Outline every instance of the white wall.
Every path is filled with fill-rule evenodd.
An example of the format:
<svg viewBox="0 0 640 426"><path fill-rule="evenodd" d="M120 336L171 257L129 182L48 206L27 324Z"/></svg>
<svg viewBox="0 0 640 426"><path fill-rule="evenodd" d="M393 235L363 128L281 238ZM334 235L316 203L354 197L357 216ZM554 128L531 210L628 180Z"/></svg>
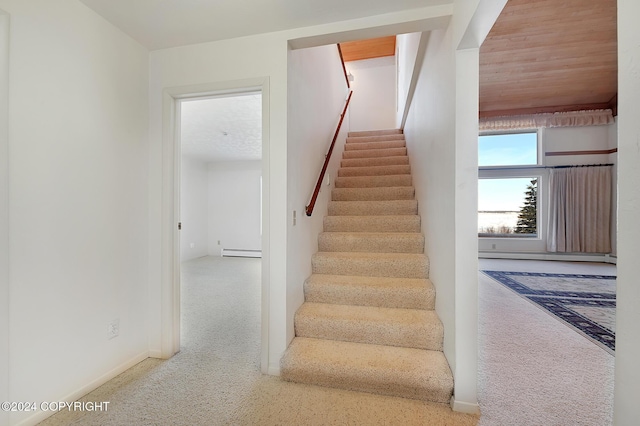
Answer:
<svg viewBox="0 0 640 426"><path fill-rule="evenodd" d="M417 32L397 35L396 40L397 82L397 100L396 123L396 127L400 128L402 122L408 95L415 66L422 33Z"/></svg>
<svg viewBox="0 0 640 426"><path fill-rule="evenodd" d="M287 280L287 342L294 338L293 315L304 300L303 283L311 273L311 257L318 249L318 234L322 231L323 219L327 212L327 207L349 128L349 116L345 117L315 208L311 217L306 216L305 209L309 202L338 123L345 104L348 92L337 47L332 45L289 51L288 118L288 156L291 160L288 167L288 218L291 225L288 235L288 261L290 265ZM296 224L293 226L293 211L296 211ZM359 96L354 92L351 102Z"/></svg>
<svg viewBox="0 0 640 426"><path fill-rule="evenodd" d="M640 3L635 0L618 0L618 48L619 68L618 147L619 151L618 174L618 200L619 204L618 219L618 262L615 379L614 420L615 425L631 425L637 423L638 399L640 392L640 367L638 363L640 356L640 287L637 280L640 275L640 262L638 262L638 241L640 241L640 225L638 219L640 208L640 173L638 167L640 163L640 121L637 116L638 101L640 103L640 29L637 24L637 18L640 14Z"/></svg>
<svg viewBox="0 0 640 426"><path fill-rule="evenodd" d="M430 274L437 291L436 309L444 324L445 330L444 350L454 374L455 385L452 406L457 411L478 412L477 393L477 243L475 219L477 208L477 163L479 47L507 0L480 0L476 1L455 1L453 19L447 30L432 31L405 127L417 196L421 207L422 227L427 239L426 249L432 264Z"/></svg>
<svg viewBox="0 0 640 426"><path fill-rule="evenodd" d="M404 130L410 159L413 179L419 204L419 211L422 218L422 230L426 238L425 251L430 260L430 277L436 288L436 311L445 325L444 350L453 371L455 372L455 274L454 240L455 230L455 183L455 65L451 29L432 31L412 103Z"/></svg>
<svg viewBox="0 0 640 426"><path fill-rule="evenodd" d="M350 107L350 131L391 129L396 128L396 71L395 56L386 57L346 62L346 68L355 77L350 86L354 92Z"/></svg>
<svg viewBox="0 0 640 426"><path fill-rule="evenodd" d="M166 97L173 93L196 93L204 87L236 87L248 80L265 82L269 96L262 95L268 109L265 119L269 127L263 134L263 319L263 326L267 324L268 343L263 342L263 368L268 361L268 371L277 375L279 368L279 360L287 345L293 323L286 318L293 306L287 307L288 300L294 300L296 295L288 295L288 282L287 235L293 228L288 196L288 162L298 158L288 158L287 113L287 54L289 46L308 47L370 37L376 37L405 32L425 31L445 25L452 11L451 5L442 5L299 29L155 51L150 54L150 106L149 235L150 261L149 265L150 343L152 355L166 355L174 349L171 342L171 293L175 291L171 282L170 251L172 237L167 230L176 225L171 222L171 165L166 161L172 157L173 149L166 125L170 116L164 108Z"/></svg>
<svg viewBox="0 0 640 426"><path fill-rule="evenodd" d="M9 192L8 129L9 49L9 16L0 10L0 130L0 271L0 401L9 401L9 396L9 261ZM9 413L2 411L0 415L0 424L9 424Z"/></svg>
<svg viewBox="0 0 640 426"><path fill-rule="evenodd" d="M207 166L205 162L194 159L183 157L181 163L180 220L182 224L180 235L181 261L184 261L208 255L208 235L209 229L208 210L209 182Z"/></svg>
<svg viewBox="0 0 640 426"><path fill-rule="evenodd" d="M10 251L10 354L9 401L58 401L77 397L147 356L147 287L148 51L76 0L0 0L0 7L11 15L10 50L10 96L9 145L10 182L9 211L11 220ZM50 413L25 413L11 412L10 425L34 416L25 423L33 423ZM107 324L117 318L120 324L120 336L107 340Z"/></svg>
<svg viewBox="0 0 640 426"><path fill-rule="evenodd" d="M208 192L206 197L208 217L208 229L205 233L208 254L214 256L221 256L221 248L236 249L261 250L261 214L260 195L261 161L236 161L208 163Z"/></svg>
<svg viewBox="0 0 640 426"><path fill-rule="evenodd" d="M182 88L189 93L193 85L235 86L244 84L245 80L265 82L267 91L263 93L264 117L269 127L263 134L262 166L263 186L263 266L262 271L263 297L271 308L262 311L267 318L269 342L267 356L277 367L280 355L286 347L285 335L286 251L287 208L286 201L287 174L286 127L287 43L285 37L269 34L155 51L150 54L150 163L149 212L151 257L149 266L150 280L150 346L153 354L164 354L171 345L167 340L167 317L162 315L169 308L161 303L172 291L171 274L167 272L166 236L162 230L175 225L166 222L165 215L172 209L165 199L170 185L166 180L171 166L163 163L163 158L169 158L173 148L169 139L163 139L163 126L168 118L163 118L163 90L171 88ZM269 233L275 236L270 242Z"/></svg>
<svg viewBox="0 0 640 426"><path fill-rule="evenodd" d="M547 152L606 150L616 147L616 124L602 126L569 127L557 128L542 128L539 133L541 157L541 165L546 166L617 163L617 154L544 156ZM538 197L541 227L538 238L479 238L479 249L482 256L490 256L496 253L516 253L545 254L547 245L548 203L548 169L539 169L532 168L505 172L485 171L480 172L480 177L498 176L520 176L531 177L540 176ZM615 253L615 235L616 207L614 202L612 206L613 253ZM613 188L615 193L615 166L612 172L614 176Z"/></svg>

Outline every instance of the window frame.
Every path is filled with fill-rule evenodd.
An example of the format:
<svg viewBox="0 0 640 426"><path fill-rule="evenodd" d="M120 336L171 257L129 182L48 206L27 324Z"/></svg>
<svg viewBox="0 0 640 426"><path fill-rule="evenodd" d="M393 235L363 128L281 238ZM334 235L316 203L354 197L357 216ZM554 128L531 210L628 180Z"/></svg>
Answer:
<svg viewBox="0 0 640 426"><path fill-rule="evenodd" d="M478 181L485 179L515 179L519 178L528 179L537 179L536 232L535 236L526 236L526 234L508 234L482 235L478 232L478 238L483 239L540 241L543 237L543 221L542 214L544 192L544 184L546 181L546 176L545 169L543 165L543 154L541 128L535 129L524 129L500 131L490 131L480 132L478 136L478 151L480 148L480 137L485 136L500 135L521 134L525 133L536 134L536 147L537 153L536 157L537 163L535 164L520 165L516 164L511 165L489 166L478 166Z"/></svg>
<svg viewBox="0 0 640 426"><path fill-rule="evenodd" d="M536 134L536 164L520 164L500 165L478 166L479 170L494 169L522 168L542 166L543 160L541 141L542 140L541 133L541 129L521 129L510 131L511 130L499 131L486 131L478 133L478 152L480 149L480 137L487 136L496 136L522 134Z"/></svg>

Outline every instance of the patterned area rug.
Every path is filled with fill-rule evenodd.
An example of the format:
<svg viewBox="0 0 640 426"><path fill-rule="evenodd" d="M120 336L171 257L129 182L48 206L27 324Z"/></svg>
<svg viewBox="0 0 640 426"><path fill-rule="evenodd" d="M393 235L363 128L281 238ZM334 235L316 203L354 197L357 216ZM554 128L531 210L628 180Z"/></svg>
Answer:
<svg viewBox="0 0 640 426"><path fill-rule="evenodd" d="M616 276L603 275L588 275L495 271L481 271L553 315L613 355L615 349Z"/></svg>

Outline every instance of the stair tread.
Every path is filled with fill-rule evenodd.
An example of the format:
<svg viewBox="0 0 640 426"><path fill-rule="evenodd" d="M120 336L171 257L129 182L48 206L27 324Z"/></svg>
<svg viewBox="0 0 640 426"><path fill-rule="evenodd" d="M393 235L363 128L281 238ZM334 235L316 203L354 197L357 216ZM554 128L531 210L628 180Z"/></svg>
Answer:
<svg viewBox="0 0 640 426"><path fill-rule="evenodd" d="M338 169L338 176L341 177L376 176L395 175L410 175L411 171L409 165L389 165L387 166L376 166L346 167Z"/></svg>
<svg viewBox="0 0 640 426"><path fill-rule="evenodd" d="M369 259L373 260L396 259L421 259L427 256L423 254L407 253L380 253L358 252L318 252L313 255L315 257L327 257L349 259L347 258L356 259Z"/></svg>
<svg viewBox="0 0 640 426"><path fill-rule="evenodd" d="M391 186L387 187L374 187L352 188L336 188L332 189L332 201L382 201L405 200L412 200L415 196L415 188L412 186Z"/></svg>
<svg viewBox="0 0 640 426"><path fill-rule="evenodd" d="M284 380L328 386L357 391L370 392L444 403L449 402L453 389L453 377L448 364L442 352L419 349L297 337L291 343L281 361L281 373Z"/></svg>
<svg viewBox="0 0 640 426"><path fill-rule="evenodd" d="M356 131L352 131L348 132L348 137L357 137L370 136L385 135L398 134L402 135L403 131L400 129L384 129L382 130L378 130Z"/></svg>
<svg viewBox="0 0 640 426"><path fill-rule="evenodd" d="M313 274L305 281L310 284L324 284L328 283L341 286L350 286L367 287L395 289L429 289L433 290L433 285L429 279L421 278L406 278L384 277L350 276L346 275Z"/></svg>
<svg viewBox="0 0 640 426"><path fill-rule="evenodd" d="M429 278L429 259L425 254L405 253L386 253L364 252L317 252L312 257L312 272L319 274L371 276L417 278Z"/></svg>
<svg viewBox="0 0 640 426"><path fill-rule="evenodd" d="M396 165L409 165L409 158L405 155L400 156L381 157L359 158L354 158L342 159L340 163L341 167L358 167L373 166Z"/></svg>
<svg viewBox="0 0 640 426"><path fill-rule="evenodd" d="M412 200L387 200L337 201L333 200L328 202L328 216L353 216L366 217L385 216L389 217L396 216L417 216L418 210L418 201L414 199Z"/></svg>
<svg viewBox="0 0 640 426"><path fill-rule="evenodd" d="M385 233L389 232L406 233L420 233L420 216L416 215L404 214L406 215L377 215L359 216L355 215L349 216L348 215L342 216L337 215L329 216L325 216L323 220L323 232L370 232Z"/></svg>
<svg viewBox="0 0 640 426"><path fill-rule="evenodd" d="M414 324L425 325L433 322L440 324L440 320L434 310L432 310L362 306L344 305L323 303L305 302L296 313L296 315L321 317L325 318L349 320L362 321L381 323Z"/></svg>
<svg viewBox="0 0 640 426"><path fill-rule="evenodd" d="M335 188L361 188L384 187L395 187L412 186L412 179L410 174L402 174L398 175L388 175L366 176L338 176L335 180Z"/></svg>
<svg viewBox="0 0 640 426"><path fill-rule="evenodd" d="M383 307L359 306L305 302L298 310L295 315L295 330L296 336L365 343L434 350L442 350L443 332L442 324L434 310L389 308Z"/></svg>
<svg viewBox="0 0 640 426"><path fill-rule="evenodd" d="M360 150L381 149L398 148L402 148L406 147L406 141L403 139L386 139L367 141L359 141L355 142L348 139L343 150L347 151Z"/></svg>
<svg viewBox="0 0 640 426"><path fill-rule="evenodd" d="M401 148L383 148L373 149L353 150L349 150L343 151L343 159L348 159L382 157L407 156L407 150L406 146Z"/></svg>
<svg viewBox="0 0 640 426"><path fill-rule="evenodd" d="M424 236L419 232L359 232L351 230L346 232L323 232L318 235L318 246L320 251L329 252L360 252L411 253L424 253Z"/></svg>

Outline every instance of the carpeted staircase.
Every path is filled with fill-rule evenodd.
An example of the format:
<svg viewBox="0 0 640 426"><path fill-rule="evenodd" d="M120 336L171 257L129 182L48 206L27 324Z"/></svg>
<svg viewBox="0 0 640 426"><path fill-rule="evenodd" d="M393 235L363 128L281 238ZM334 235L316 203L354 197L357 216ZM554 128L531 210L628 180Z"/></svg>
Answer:
<svg viewBox="0 0 640 426"><path fill-rule="evenodd" d="M443 353L443 325L434 310L435 290L429 279L429 262L424 252L424 237L421 233L417 202L414 195L404 137L400 130L350 132L324 223L324 231L318 237L319 251L312 257L312 274L305 283L305 302L295 314L295 337L281 360L281 373L283 380L445 403L449 402L453 388L453 377Z"/></svg>

